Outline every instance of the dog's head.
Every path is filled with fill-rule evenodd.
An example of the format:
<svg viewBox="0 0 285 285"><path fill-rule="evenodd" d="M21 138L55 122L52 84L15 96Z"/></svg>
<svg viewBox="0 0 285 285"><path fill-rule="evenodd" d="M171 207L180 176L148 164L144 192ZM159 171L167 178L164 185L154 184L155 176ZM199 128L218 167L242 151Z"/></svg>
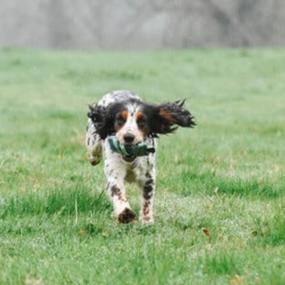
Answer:
<svg viewBox="0 0 285 285"><path fill-rule="evenodd" d="M115 134L120 143L128 145L133 144L137 144L143 141L150 136L156 136L159 134L166 134L171 133L176 130L178 126L185 127L194 127L195 123L194 118L189 111L184 108L184 101L177 101L173 103L168 103L157 105L147 104L135 99L133 99L111 104L107 107L103 107L98 105L93 106L89 106L90 110L87 117L91 118L101 139L105 139L107 136Z"/></svg>

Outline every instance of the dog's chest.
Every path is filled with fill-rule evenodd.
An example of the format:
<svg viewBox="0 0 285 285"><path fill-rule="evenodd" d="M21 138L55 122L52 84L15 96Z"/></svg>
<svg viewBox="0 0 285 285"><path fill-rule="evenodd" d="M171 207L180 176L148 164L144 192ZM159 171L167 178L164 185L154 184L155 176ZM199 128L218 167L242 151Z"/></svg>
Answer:
<svg viewBox="0 0 285 285"><path fill-rule="evenodd" d="M126 172L125 181L129 182L130 183L142 180L142 179L147 171L147 165L146 159L142 158L139 158L134 164L127 167Z"/></svg>

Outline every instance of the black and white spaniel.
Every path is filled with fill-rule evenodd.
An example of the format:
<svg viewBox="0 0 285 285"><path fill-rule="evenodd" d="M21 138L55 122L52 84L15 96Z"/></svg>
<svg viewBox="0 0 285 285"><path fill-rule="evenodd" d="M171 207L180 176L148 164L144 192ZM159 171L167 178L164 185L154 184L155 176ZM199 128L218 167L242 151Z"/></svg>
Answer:
<svg viewBox="0 0 285 285"><path fill-rule="evenodd" d="M187 127L195 127L194 119L190 112L183 108L184 101L180 101L158 105L154 105L143 102L138 96L127 90L119 90L107 94L96 104L90 106L86 137L86 144L88 152L88 157L91 164L95 165L99 163L103 154L104 160L104 169L107 180L107 191L114 208L114 214L120 223L128 223L134 221L136 216L129 203L126 196L125 182L136 182L141 189L142 201L140 216L141 222L145 224L153 222L153 213L154 195L156 175L155 162L155 150L143 156L126 156L113 150L110 145L107 137L115 136L119 143L126 146L131 145L136 145L143 142L152 149L156 150L156 139L159 134L167 134L173 132L178 126Z"/></svg>

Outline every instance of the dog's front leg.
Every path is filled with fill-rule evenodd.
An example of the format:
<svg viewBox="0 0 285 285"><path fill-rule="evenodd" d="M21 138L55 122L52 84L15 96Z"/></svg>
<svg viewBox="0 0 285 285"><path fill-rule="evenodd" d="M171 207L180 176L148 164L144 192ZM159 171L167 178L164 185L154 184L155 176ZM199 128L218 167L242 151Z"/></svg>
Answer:
<svg viewBox="0 0 285 285"><path fill-rule="evenodd" d="M126 197L125 188L123 184L118 181L114 181L114 179L110 179L112 181L108 180L107 189L108 195L113 204L114 214L120 223L129 223L135 220L135 214L132 210L128 201Z"/></svg>
<svg viewBox="0 0 285 285"><path fill-rule="evenodd" d="M124 166L118 158L117 162L114 155L110 161L107 157L105 160L105 173L107 180L107 192L113 206L115 216L120 223L129 223L136 219L136 215L132 210L126 196L126 190L124 184L124 180L126 173Z"/></svg>

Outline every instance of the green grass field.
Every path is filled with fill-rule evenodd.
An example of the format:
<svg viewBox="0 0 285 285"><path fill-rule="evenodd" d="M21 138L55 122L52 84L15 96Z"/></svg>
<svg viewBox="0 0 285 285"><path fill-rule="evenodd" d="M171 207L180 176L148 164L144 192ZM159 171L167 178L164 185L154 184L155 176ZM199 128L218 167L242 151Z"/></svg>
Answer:
<svg viewBox="0 0 285 285"><path fill-rule="evenodd" d="M244 284L285 285L285 96L285 50L201 50L153 52L54 52L27 50L1 49L0 55L0 284L26 284L30 285L53 284L226 284L234 285ZM187 98L187 105L196 117L198 125L194 130L180 129L176 134L160 138L158 154L158 177L155 212L156 221L153 226L131 225L118 225L112 217L112 210L104 192L103 166L91 167L86 159L84 140L87 106L112 89L128 89L136 91L147 101L158 102ZM139 190L130 185L128 193L136 212L139 208Z"/></svg>

